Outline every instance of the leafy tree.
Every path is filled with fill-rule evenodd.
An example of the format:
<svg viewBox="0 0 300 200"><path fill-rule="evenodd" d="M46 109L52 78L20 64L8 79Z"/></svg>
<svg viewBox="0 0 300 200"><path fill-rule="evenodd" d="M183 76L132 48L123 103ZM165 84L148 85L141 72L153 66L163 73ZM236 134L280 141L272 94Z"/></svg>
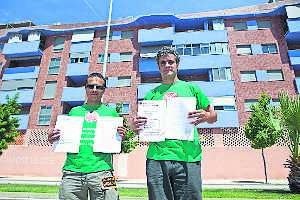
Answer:
<svg viewBox="0 0 300 200"><path fill-rule="evenodd" d="M270 104L271 97L267 93L262 93L258 101L258 103L251 105L251 115L246 124L245 125L245 134L247 138L251 141L251 147L255 149L261 149L261 152L263 160L265 177L265 183L269 182L268 181L264 151L265 148L270 147L275 144L281 135L282 131L279 118L277 116L277 111L275 107Z"/></svg>
<svg viewBox="0 0 300 200"><path fill-rule="evenodd" d="M287 93L280 93L279 96L281 116L282 123L284 127L288 134L289 141L288 145L291 155L287 162L287 166L290 170L288 177L290 191L296 193L300 193L300 96L298 95L293 97L288 95Z"/></svg>
<svg viewBox="0 0 300 200"><path fill-rule="evenodd" d="M0 104L0 155L2 154L3 150L8 148L8 144L15 141L15 139L18 135L19 134L17 130L18 126L19 126L18 119L11 115L15 115L19 114L20 110L20 104L17 103L17 96L13 97L15 98L8 98L7 96L7 103L3 104Z"/></svg>
<svg viewBox="0 0 300 200"><path fill-rule="evenodd" d="M127 130L125 135L121 143L121 152L124 153L128 153L132 151L137 147L138 143L137 137L135 133L130 127L126 118L124 118L124 126L126 129ZM122 105L121 103L117 103L116 106L116 110L118 113L122 113Z"/></svg>

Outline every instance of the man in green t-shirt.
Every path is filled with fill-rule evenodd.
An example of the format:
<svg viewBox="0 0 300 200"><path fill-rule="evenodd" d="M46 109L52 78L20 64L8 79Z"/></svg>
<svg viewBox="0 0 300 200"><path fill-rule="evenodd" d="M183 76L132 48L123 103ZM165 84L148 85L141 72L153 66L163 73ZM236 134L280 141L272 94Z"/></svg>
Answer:
<svg viewBox="0 0 300 200"><path fill-rule="evenodd" d="M150 142L147 154L146 169L148 192L149 200L198 200L202 199L201 161L202 153L201 144L199 140L197 129L195 128L193 141L170 139L160 142ZM213 108L210 104L208 99L200 89L194 84L179 80L177 74L180 59L176 51L169 47L163 47L157 54L156 60L159 68L162 79L162 84L147 93L144 100L160 100L178 97L195 97L197 103L196 110L189 113L187 117L194 126L204 122L213 123L217 120L217 115ZM133 128L138 131L146 124L147 120L144 116L138 116L133 121Z"/></svg>
<svg viewBox="0 0 300 200"><path fill-rule="evenodd" d="M80 116L84 118L83 126L81 136L79 151L78 153L67 153L66 161L63 167L63 173L62 180L59 192L59 199L70 200L87 200L89 195L91 200L115 200L119 199L115 186L115 179L112 173L113 168L112 159L112 154L108 153L103 153L93 152L94 136L98 116L110 116L117 117L118 115L115 109L110 108L100 102L106 87L106 79L99 73L91 73L88 77L85 85L87 100L85 104L72 108L68 116ZM49 134L48 139L51 144L60 137L60 130L55 129ZM125 136L125 128L119 126L117 130L121 137Z"/></svg>

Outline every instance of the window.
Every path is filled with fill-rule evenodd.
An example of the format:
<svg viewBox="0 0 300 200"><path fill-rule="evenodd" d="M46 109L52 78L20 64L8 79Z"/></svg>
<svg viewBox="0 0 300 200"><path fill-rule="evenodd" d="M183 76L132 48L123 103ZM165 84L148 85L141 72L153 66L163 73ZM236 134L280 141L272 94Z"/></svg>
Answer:
<svg viewBox="0 0 300 200"><path fill-rule="evenodd" d="M21 42L22 42L22 34L18 34L17 33L10 35L8 41L8 43Z"/></svg>
<svg viewBox="0 0 300 200"><path fill-rule="evenodd" d="M41 106L38 119L38 125L50 125L51 117L52 106Z"/></svg>
<svg viewBox="0 0 300 200"><path fill-rule="evenodd" d="M279 81L277 80L281 81L284 80L283 77L282 70L267 70L267 80L270 81Z"/></svg>
<svg viewBox="0 0 300 200"><path fill-rule="evenodd" d="M226 111L232 110L230 111L235 110L236 110L235 107L236 106L214 106L214 110L228 110Z"/></svg>
<svg viewBox="0 0 300 200"><path fill-rule="evenodd" d="M257 99L245 99L244 104L245 111L251 111L251 105L252 105L259 102L258 101Z"/></svg>
<svg viewBox="0 0 300 200"><path fill-rule="evenodd" d="M226 43L211 43L210 46L210 54L227 54L228 52L227 47L228 49L228 44Z"/></svg>
<svg viewBox="0 0 300 200"><path fill-rule="evenodd" d="M121 31L121 39L129 39L133 38L133 31Z"/></svg>
<svg viewBox="0 0 300 200"><path fill-rule="evenodd" d="M49 68L48 70L48 74L58 74L60 69L60 64L61 58L52 58L50 62Z"/></svg>
<svg viewBox="0 0 300 200"><path fill-rule="evenodd" d="M32 31L28 36L28 41L39 41L40 39L41 33L38 31Z"/></svg>
<svg viewBox="0 0 300 200"><path fill-rule="evenodd" d="M53 51L62 51L64 47L64 40L65 42L64 38L60 37L56 37L54 40L53 47Z"/></svg>
<svg viewBox="0 0 300 200"><path fill-rule="evenodd" d="M107 105L110 107L115 108L118 113L121 114L129 114L130 110L130 104L127 102L123 102L121 103L108 103Z"/></svg>
<svg viewBox="0 0 300 200"><path fill-rule="evenodd" d="M277 48L276 44L262 44L262 49L263 53L268 54L274 54L279 52L277 52Z"/></svg>
<svg viewBox="0 0 300 200"><path fill-rule="evenodd" d="M209 43L201 43L200 46L200 54L209 54Z"/></svg>
<svg viewBox="0 0 300 200"><path fill-rule="evenodd" d="M55 97L56 92L56 88L57 82L55 81L47 81L45 87L43 99L51 99Z"/></svg>
<svg viewBox="0 0 300 200"><path fill-rule="evenodd" d="M100 32L99 38L101 39L99 40L106 40L106 31L104 32ZM110 40L112 40L112 32L110 32L109 39Z"/></svg>
<svg viewBox="0 0 300 200"><path fill-rule="evenodd" d="M255 71L242 71L240 72L241 76L241 82L246 82L257 81L257 79Z"/></svg>
<svg viewBox="0 0 300 200"><path fill-rule="evenodd" d="M239 31L243 30L247 30L247 23L245 22L236 22L232 24L234 25L233 26L234 30Z"/></svg>
<svg viewBox="0 0 300 200"><path fill-rule="evenodd" d="M133 57L132 52L128 52L124 53L120 53L120 61L123 62L129 62L133 60Z"/></svg>
<svg viewBox="0 0 300 200"><path fill-rule="evenodd" d="M107 86L108 87L130 87L131 85L131 77L129 76L122 76L118 77L108 77Z"/></svg>
<svg viewBox="0 0 300 200"><path fill-rule="evenodd" d="M98 59L98 61L96 62L100 63L104 63L104 54L99 54ZM108 54L107 57L107 63L110 63L110 54Z"/></svg>
<svg viewBox="0 0 300 200"><path fill-rule="evenodd" d="M258 29L267 29L272 27L271 21L257 21L257 25Z"/></svg>
<svg viewBox="0 0 300 200"><path fill-rule="evenodd" d="M238 45L236 46L237 50L237 54L240 55L251 55L252 53L251 45Z"/></svg>
<svg viewBox="0 0 300 200"><path fill-rule="evenodd" d="M70 58L70 63L88 63L89 61L89 53L83 52L81 53L71 53Z"/></svg>
<svg viewBox="0 0 300 200"><path fill-rule="evenodd" d="M276 98L275 100L274 98L270 100L272 101L270 102L272 106L279 107L280 107L280 103L279 99Z"/></svg>
<svg viewBox="0 0 300 200"><path fill-rule="evenodd" d="M213 30L224 30L225 29L224 24L224 20L222 19L214 19L213 21L212 19L213 26Z"/></svg>
<svg viewBox="0 0 300 200"><path fill-rule="evenodd" d="M216 68L212 69L212 80L215 81L231 80L231 68Z"/></svg>

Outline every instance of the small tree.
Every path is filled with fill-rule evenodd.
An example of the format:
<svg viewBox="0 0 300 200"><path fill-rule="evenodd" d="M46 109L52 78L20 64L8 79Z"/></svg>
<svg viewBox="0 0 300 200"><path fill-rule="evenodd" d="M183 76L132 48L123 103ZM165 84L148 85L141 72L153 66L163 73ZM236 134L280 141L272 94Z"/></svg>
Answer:
<svg viewBox="0 0 300 200"><path fill-rule="evenodd" d="M280 120L276 116L277 111L275 107L270 104L271 97L267 93L262 93L258 101L258 103L251 105L251 115L246 124L245 125L245 134L247 138L251 141L251 147L255 149L261 149L261 151L264 167L265 179L265 183L268 183L268 179L264 151L265 148L270 147L275 144L281 135L282 131L281 132Z"/></svg>
<svg viewBox="0 0 300 200"><path fill-rule="evenodd" d="M19 125L18 121L19 120L11 115L15 115L19 114L20 110L20 106L17 102L17 96L13 97L15 98L8 98L7 96L7 103L3 104L0 104L0 155L2 154L3 150L8 148L8 144L14 142L19 133L18 133L17 129Z"/></svg>
<svg viewBox="0 0 300 200"><path fill-rule="evenodd" d="M137 147L138 143L137 137L135 133L130 127L126 118L124 118L124 122L123 124L126 129L126 133L121 143L121 152L124 153L128 153L132 151ZM118 113L122 113L122 104L118 103L116 105L116 110Z"/></svg>

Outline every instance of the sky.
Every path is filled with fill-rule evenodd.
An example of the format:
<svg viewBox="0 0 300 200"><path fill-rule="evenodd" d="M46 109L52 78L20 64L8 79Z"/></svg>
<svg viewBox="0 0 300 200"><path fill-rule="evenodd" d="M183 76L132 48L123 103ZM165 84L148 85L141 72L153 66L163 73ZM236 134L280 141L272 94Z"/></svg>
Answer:
<svg viewBox="0 0 300 200"><path fill-rule="evenodd" d="M92 22L99 21L107 21L109 5L110 0L0 0L0 24L4 24L13 22L30 21L37 25L42 25L58 23L66 24L67 23ZM231 8L265 3L269 0L113 0L113 10L112 19L119 19L133 16L134 17L153 14L180 14L213 10L218 10L226 8Z"/></svg>

